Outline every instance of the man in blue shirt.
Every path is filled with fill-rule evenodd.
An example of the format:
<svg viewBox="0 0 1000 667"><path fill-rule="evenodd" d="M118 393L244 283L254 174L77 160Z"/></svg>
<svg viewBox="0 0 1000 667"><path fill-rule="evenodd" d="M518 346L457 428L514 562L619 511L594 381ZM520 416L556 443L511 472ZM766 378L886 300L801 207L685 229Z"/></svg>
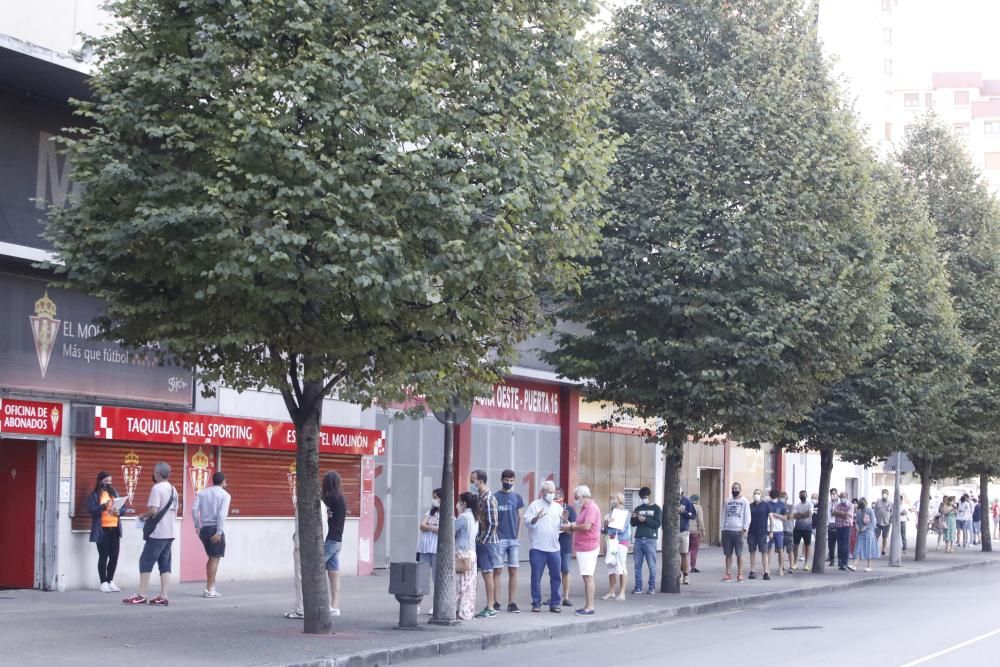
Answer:
<svg viewBox="0 0 1000 667"><path fill-rule="evenodd" d="M511 613L519 613L519 609L514 600L517 587L517 569L519 565L519 548L520 510L525 506L521 495L513 491L515 472L508 469L501 473L502 490L494 494L498 508L498 531L502 561L506 563L508 574L508 604L507 611ZM493 569L495 599L494 610L500 611L499 595L503 566Z"/></svg>

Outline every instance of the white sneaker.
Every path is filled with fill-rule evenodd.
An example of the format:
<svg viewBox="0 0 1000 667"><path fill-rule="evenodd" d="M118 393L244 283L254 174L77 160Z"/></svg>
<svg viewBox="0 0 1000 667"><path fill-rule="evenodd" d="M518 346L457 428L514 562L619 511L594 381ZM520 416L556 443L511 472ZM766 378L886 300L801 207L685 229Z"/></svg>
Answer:
<svg viewBox="0 0 1000 667"><path fill-rule="evenodd" d="M107 582L102 582L99 589L101 592L108 593L112 592Z"/></svg>
<svg viewBox="0 0 1000 667"><path fill-rule="evenodd" d="M331 607L329 612L331 616L335 616L337 617L341 616L341 612L339 608L333 608Z"/></svg>
<svg viewBox="0 0 1000 667"><path fill-rule="evenodd" d="M217 590L213 588L214 589L208 590L209 589L204 590L202 596L206 598L221 598L222 596Z"/></svg>
<svg viewBox="0 0 1000 667"><path fill-rule="evenodd" d="M107 582L107 585L110 592L120 592L121 590L112 580L111 582Z"/></svg>

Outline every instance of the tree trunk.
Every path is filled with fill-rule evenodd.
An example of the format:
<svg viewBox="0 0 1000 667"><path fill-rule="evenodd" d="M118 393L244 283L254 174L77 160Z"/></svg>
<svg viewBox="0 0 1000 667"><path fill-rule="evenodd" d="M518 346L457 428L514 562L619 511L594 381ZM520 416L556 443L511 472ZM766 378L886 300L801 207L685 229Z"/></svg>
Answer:
<svg viewBox="0 0 1000 667"><path fill-rule="evenodd" d="M290 411L296 429L297 445L296 455L298 519L297 527L300 545L300 558L305 619L304 632L310 634L329 634L332 629L330 611L329 582L325 568L324 553L323 513L320 497L320 477L318 445L324 384L321 380L309 380L302 384L302 396L297 410Z"/></svg>
<svg viewBox="0 0 1000 667"><path fill-rule="evenodd" d="M827 549L828 520L830 497L830 490L834 458L834 450L830 447L821 447L819 451L821 459L821 471L819 491L819 505L817 515L817 524L813 556L812 573L821 575L825 572Z"/></svg>
<svg viewBox="0 0 1000 667"><path fill-rule="evenodd" d="M917 524L916 540L914 561L922 561L926 559L927 543L930 509L930 488L932 480L932 464L930 460L918 460L917 468L921 483L920 497Z"/></svg>
<svg viewBox="0 0 1000 667"><path fill-rule="evenodd" d="M990 501L988 495L989 474L983 471L980 475L980 485L979 502L981 518L981 548L983 552L992 552Z"/></svg>
<svg viewBox="0 0 1000 667"><path fill-rule="evenodd" d="M680 593L680 555L677 547L679 527L680 472L683 461L683 444L687 434L682 427L676 426L669 431L669 442L665 450L664 477L664 496L662 518L662 558L661 593Z"/></svg>
<svg viewBox="0 0 1000 667"><path fill-rule="evenodd" d="M454 511L455 507L453 470L455 417L454 412L449 409L446 414L441 490L442 494L439 516L438 537L436 557L437 567L434 576L433 617L430 622L437 625L449 625L457 623L456 614L455 548Z"/></svg>

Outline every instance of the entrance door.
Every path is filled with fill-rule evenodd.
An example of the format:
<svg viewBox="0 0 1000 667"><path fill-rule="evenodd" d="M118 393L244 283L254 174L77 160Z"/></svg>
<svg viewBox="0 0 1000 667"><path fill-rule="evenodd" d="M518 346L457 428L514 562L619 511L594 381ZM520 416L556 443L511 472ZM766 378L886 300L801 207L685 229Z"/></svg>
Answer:
<svg viewBox="0 0 1000 667"><path fill-rule="evenodd" d="M0 521L0 587L21 588L33 588L35 583L35 538L37 467L37 445L34 441L0 440L0 506L5 508L3 521Z"/></svg>
<svg viewBox="0 0 1000 667"><path fill-rule="evenodd" d="M721 530L720 521L722 494L721 487L721 469L700 468L700 503L704 511L708 544L716 546L721 545Z"/></svg>

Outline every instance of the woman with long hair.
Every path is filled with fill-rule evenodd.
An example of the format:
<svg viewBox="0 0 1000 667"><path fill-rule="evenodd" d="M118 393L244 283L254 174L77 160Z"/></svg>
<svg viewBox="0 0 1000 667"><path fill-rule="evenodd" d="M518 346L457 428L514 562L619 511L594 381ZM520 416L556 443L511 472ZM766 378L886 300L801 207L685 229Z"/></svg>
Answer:
<svg viewBox="0 0 1000 667"><path fill-rule="evenodd" d="M122 590L114 583L114 576L116 571L122 533L119 514L114 508L114 499L120 496L113 486L111 474L102 470L97 476L95 487L87 499L88 510L92 520L89 541L96 543L98 552L98 573L101 581L99 591L108 593Z"/></svg>
<svg viewBox="0 0 1000 667"><path fill-rule="evenodd" d="M440 504L443 493L441 488L432 490L431 506L421 521L417 549L417 563L428 563L431 571L430 580L433 585L435 578L436 555L438 543L438 533L440 514ZM428 599L434 600L432 591ZM433 615L433 607L428 613Z"/></svg>
<svg viewBox="0 0 1000 667"><path fill-rule="evenodd" d="M456 572L456 614L459 619L470 620L474 617L476 602L476 573L477 569L475 541L479 528L476 518L478 499L475 494L467 491L461 494L456 504L457 517L455 521L455 550L456 564L460 561L470 566L463 572Z"/></svg>
<svg viewBox="0 0 1000 667"><path fill-rule="evenodd" d="M867 564L865 568L866 573L872 571L871 562L873 558L877 559L880 553L875 535L876 517L873 509L869 507L865 498L861 498L858 502L858 508L855 514L855 525L857 529L857 541L853 556L855 563L847 567L854 571L861 560L866 560Z"/></svg>
<svg viewBox="0 0 1000 667"><path fill-rule="evenodd" d="M346 518L346 504L342 491L342 484L340 474L334 471L329 471L324 477L322 487L322 499L327 508L328 526L327 534L324 544L324 553L330 588L330 615L339 617L341 613L339 605L340 590L339 575L339 556L342 544L344 526Z"/></svg>

